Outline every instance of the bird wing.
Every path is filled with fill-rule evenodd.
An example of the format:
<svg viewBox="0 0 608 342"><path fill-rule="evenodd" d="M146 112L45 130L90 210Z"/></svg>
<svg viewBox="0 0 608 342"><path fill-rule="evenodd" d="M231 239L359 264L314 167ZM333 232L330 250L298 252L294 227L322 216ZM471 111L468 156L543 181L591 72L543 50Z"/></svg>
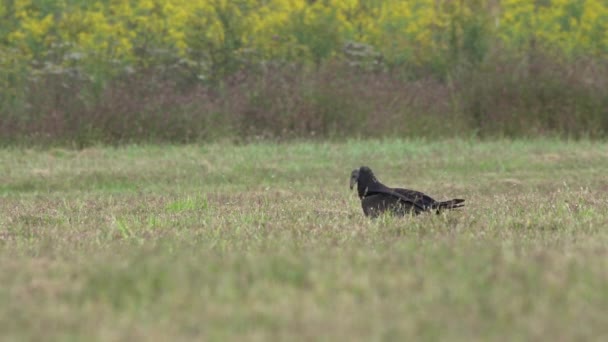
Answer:
<svg viewBox="0 0 608 342"><path fill-rule="evenodd" d="M391 189L403 196L410 199L417 204L426 208L432 207L437 204L437 201L429 196L419 191L412 190L399 188L395 188Z"/></svg>
<svg viewBox="0 0 608 342"><path fill-rule="evenodd" d="M375 187L369 188L365 195L365 197L381 194L389 195L403 202L411 205L417 209L421 211L425 211L426 210L425 206L419 203L414 199L395 191L397 189L392 189L385 186L377 186Z"/></svg>
<svg viewBox="0 0 608 342"><path fill-rule="evenodd" d="M378 216L387 211L397 215L403 216L409 214L418 214L422 211L412 202L406 202L391 194L379 193L375 193L365 197L361 201L363 211L365 215L373 218Z"/></svg>

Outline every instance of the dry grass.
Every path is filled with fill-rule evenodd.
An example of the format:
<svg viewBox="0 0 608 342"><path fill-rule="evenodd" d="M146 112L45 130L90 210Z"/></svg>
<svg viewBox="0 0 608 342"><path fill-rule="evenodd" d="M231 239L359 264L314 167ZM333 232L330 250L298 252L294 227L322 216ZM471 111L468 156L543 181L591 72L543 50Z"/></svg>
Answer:
<svg viewBox="0 0 608 342"><path fill-rule="evenodd" d="M453 140L438 142L392 140L388 141L353 141L339 144L315 143L142 147L34 150L0 149L0 331L3 338L15 340L66 339L119 340L135 339L156 340L205 338L213 340L267 339L390 340L600 340L608 336L608 293L604 290L608 279L607 188L608 146L603 143L571 143L549 140L488 142ZM347 190L350 170L362 164L370 165L385 183L423 190L439 198L466 197L466 210L442 215L397 219L385 217L372 222L364 217L355 194Z"/></svg>
<svg viewBox="0 0 608 342"><path fill-rule="evenodd" d="M400 74L399 70L371 71L328 62L314 69L301 66L269 67L263 70L245 70L223 80L221 86L206 86L155 70L146 70L104 82L89 82L66 75L47 75L15 88L24 93L19 101L13 98L0 108L0 145L44 145L85 147L100 144L219 142L227 139L248 142L267 138L285 140L319 138L333 139L403 137L463 138L530 137L603 138L608 130L608 98L605 90L608 86L608 63L604 60L585 59L569 62L538 56L533 64L526 58L497 53L478 65L463 65L446 75L440 76L428 71L414 77Z"/></svg>

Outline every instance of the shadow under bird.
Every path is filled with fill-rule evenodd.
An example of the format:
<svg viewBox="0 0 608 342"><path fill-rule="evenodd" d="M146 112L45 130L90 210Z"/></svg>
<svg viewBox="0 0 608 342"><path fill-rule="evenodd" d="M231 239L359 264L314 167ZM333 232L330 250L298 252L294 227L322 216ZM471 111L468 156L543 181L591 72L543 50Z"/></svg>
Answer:
<svg viewBox="0 0 608 342"><path fill-rule="evenodd" d="M464 199L454 199L446 201L437 201L425 194L418 191L399 188L390 188L379 182L369 167L363 166L352 171L350 181L350 190L357 184L358 195L361 200L363 211L366 216L374 218L385 212L389 212L394 215L403 216L407 214L417 215L423 212L435 212L438 214L443 210L447 210L459 208L464 206Z"/></svg>

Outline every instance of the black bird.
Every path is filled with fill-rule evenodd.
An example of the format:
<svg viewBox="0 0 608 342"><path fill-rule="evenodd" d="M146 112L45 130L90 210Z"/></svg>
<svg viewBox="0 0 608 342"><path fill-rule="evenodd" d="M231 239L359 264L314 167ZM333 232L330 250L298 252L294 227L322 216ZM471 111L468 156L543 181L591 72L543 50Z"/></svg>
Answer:
<svg viewBox="0 0 608 342"><path fill-rule="evenodd" d="M437 201L422 192L412 190L397 188L389 188L378 181L369 167L363 166L352 171L350 181L350 190L357 184L358 195L361 200L363 210L365 215L371 217L376 217L386 211L390 211L393 215L403 216L411 213L415 215L425 212L435 211L438 215L443 209L453 209L463 207L465 199L454 199L446 201Z"/></svg>

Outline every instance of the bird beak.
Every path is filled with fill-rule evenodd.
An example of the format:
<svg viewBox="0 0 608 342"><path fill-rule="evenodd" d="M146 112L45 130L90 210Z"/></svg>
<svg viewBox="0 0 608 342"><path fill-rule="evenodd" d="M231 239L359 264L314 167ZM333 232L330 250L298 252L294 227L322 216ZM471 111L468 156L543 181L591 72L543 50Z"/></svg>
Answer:
<svg viewBox="0 0 608 342"><path fill-rule="evenodd" d="M352 175L351 173L350 184L350 189L352 190L354 186L358 181L358 178L359 174L358 170L353 170Z"/></svg>

